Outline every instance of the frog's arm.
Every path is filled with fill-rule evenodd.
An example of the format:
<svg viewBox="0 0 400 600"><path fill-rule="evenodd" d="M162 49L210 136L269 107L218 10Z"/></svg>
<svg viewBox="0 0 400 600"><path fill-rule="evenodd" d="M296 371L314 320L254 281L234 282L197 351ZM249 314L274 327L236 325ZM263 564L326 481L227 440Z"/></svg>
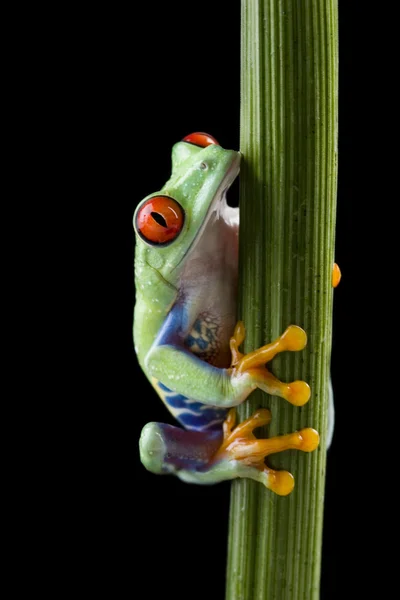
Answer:
<svg viewBox="0 0 400 600"><path fill-rule="evenodd" d="M145 369L150 376L155 378L171 390L204 404L220 407L232 407L241 404L253 390L258 387L270 394L279 396L298 406L305 404L310 396L309 386L304 382L298 381L287 384L279 381L265 368L265 364L271 360L277 353L288 350L302 350L307 342L304 331L295 326L290 326L276 341L244 356L236 349L244 339L244 327L239 323L231 340L232 360L232 368L218 368L207 363L185 348L184 343L185 336L191 327L184 305L177 302L171 310L145 359Z"/></svg>

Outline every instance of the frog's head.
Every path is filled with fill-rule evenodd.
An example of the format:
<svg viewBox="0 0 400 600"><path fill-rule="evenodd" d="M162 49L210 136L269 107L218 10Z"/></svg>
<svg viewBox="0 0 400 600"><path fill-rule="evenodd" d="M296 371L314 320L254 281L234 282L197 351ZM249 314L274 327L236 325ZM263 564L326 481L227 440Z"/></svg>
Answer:
<svg viewBox="0 0 400 600"><path fill-rule="evenodd" d="M157 270L169 284L176 286L186 258L195 246L211 215L216 211L223 216L226 205L226 191L239 173L240 153L222 148L213 137L202 133L196 133L188 136L173 146L172 155L172 173L170 178L161 190L144 198L135 211L133 222L136 235L137 246L136 251L149 266Z"/></svg>

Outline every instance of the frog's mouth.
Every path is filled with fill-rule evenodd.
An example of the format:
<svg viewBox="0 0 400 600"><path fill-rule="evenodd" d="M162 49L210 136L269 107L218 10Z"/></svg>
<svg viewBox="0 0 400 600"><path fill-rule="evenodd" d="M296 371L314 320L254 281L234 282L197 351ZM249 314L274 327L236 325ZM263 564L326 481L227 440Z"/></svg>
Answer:
<svg viewBox="0 0 400 600"><path fill-rule="evenodd" d="M223 219L227 225L231 226L238 222L238 210L229 206L226 199L228 191L238 175L240 170L241 155L239 151L234 158L225 176L219 185L215 194L208 208L206 215L202 224L189 246L186 253L175 267L174 270L180 266L183 261L185 262L190 259L197 248L212 220L217 219Z"/></svg>

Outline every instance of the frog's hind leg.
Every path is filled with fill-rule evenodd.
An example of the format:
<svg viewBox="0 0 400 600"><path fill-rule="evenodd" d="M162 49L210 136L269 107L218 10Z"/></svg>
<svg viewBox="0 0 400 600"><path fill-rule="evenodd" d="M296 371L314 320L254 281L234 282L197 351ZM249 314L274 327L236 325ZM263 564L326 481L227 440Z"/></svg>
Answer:
<svg viewBox="0 0 400 600"><path fill-rule="evenodd" d="M265 465L264 458L270 454L289 449L296 449L309 452L315 449L319 442L318 433L310 427L288 435L279 436L268 439L258 439L253 435L253 430L269 423L271 419L270 411L263 409L258 410L251 417L235 427L236 414L234 409L230 409L221 431L188 431L169 425L157 423L150 423L143 429L140 441L141 460L148 470L157 473L173 473L184 481L202 484L210 484L239 477L250 478L260 482L279 495L287 495L292 491L294 484L293 476L286 471L276 471Z"/></svg>

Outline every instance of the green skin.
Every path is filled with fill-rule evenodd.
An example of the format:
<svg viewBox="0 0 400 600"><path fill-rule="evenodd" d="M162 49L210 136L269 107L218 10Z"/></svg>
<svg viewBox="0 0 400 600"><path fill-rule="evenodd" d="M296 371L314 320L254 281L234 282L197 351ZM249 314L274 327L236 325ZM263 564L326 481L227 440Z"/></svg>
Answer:
<svg viewBox="0 0 400 600"><path fill-rule="evenodd" d="M229 340L236 322L237 271L238 267L238 210L226 205L225 192L239 173L240 154L213 144L203 148L184 142L179 142L172 148L172 176L158 193L173 197L184 209L185 217L183 228L175 240L164 246L157 246L146 243L138 233L136 226L136 216L142 204L155 194L146 197L136 210L134 217L134 225L136 236L135 271L136 301L134 319L134 344L140 365L174 416L178 414L168 403L157 385L158 381L174 392L210 407L226 408L240 405L258 385L247 372L238 374L229 370L230 362ZM158 423L149 423L143 429L140 441L141 459L146 468L155 473L170 472L187 481L199 483L211 483L246 476L261 482L264 475L258 470L233 460L226 460L200 472L193 469L178 469L165 463L166 446ZM217 326L217 340L211 360L204 360L184 345L198 317L206 313Z"/></svg>
<svg viewBox="0 0 400 600"><path fill-rule="evenodd" d="M192 287L191 282L183 281L185 265L191 250L199 250L199 233L204 224L211 204L216 199L217 203L226 206L224 198L215 198L223 185L228 189L239 171L240 154L214 145L202 148L183 142L174 145L172 152L172 176L159 192L170 196L180 203L185 212L184 228L173 242L164 247L148 245L136 232L136 216L142 204L155 194L148 195L138 206L133 219L136 236L135 271L136 301L134 317L134 332L135 349L140 364L148 377L161 375L163 381L173 367L172 362L165 362L160 371L154 369L155 354L153 344L179 294L181 287ZM230 261L237 270L237 242L232 250L233 256L231 260L221 257L219 266L225 269ZM197 306L192 305L196 294L190 293L190 303L185 301L192 323L197 315ZM190 388L180 385L183 394L191 396ZM231 227L237 238L237 222ZM206 169L200 167L204 164L208 165ZM210 260L216 257L206 255ZM197 368L205 368L200 363ZM230 290L224 289L230 296ZM206 258L203 253L202 260Z"/></svg>
<svg viewBox="0 0 400 600"><path fill-rule="evenodd" d="M141 206L152 194L144 199L135 212L134 223L136 238L135 270L136 300L134 319L134 344L140 365L151 382L159 381L175 392L209 406L226 408L238 405L257 387L248 374L232 375L228 369L230 362L229 340L235 326L238 258L238 209L233 209L226 204L225 192L239 173L240 154L213 144L203 148L182 141L174 145L172 152L172 173L170 179L158 193L170 196L179 202L186 214L183 229L174 241L164 247L147 244L136 231L136 216ZM246 467L235 461L221 461L209 469L198 471L191 469L176 469L164 462L165 444L157 423L149 423L144 427L140 442L141 460L148 469L154 472L173 472L183 480L200 483L212 483L241 476L260 478L260 471ZM218 324L218 344L212 360L213 366L185 348L183 342L199 315L209 314ZM173 307L179 307L179 314L184 316L168 323L168 316L173 314ZM179 332L174 332L174 327L179 327Z"/></svg>
<svg viewBox="0 0 400 600"><path fill-rule="evenodd" d="M199 314L206 312L213 315L218 322L219 351L212 364L228 367L230 362L229 341L235 327L237 274L237 239L238 219L237 210L227 206L223 192L231 185L239 170L240 154L215 145L201 148L181 141L172 148L172 176L159 193L169 195L179 202L185 211L184 227L176 240L164 247L147 245L137 234L135 260L136 302L134 320L135 349L141 366L150 380L154 378L178 393L207 405L227 408L240 404L255 387L247 375L231 376L225 368L214 368L178 343L166 325L166 320L173 307L179 303L184 313L184 323L180 323L179 337L183 340L190 331ZM156 339L165 328L165 342L161 343ZM221 298L226 298L221 308Z"/></svg>

